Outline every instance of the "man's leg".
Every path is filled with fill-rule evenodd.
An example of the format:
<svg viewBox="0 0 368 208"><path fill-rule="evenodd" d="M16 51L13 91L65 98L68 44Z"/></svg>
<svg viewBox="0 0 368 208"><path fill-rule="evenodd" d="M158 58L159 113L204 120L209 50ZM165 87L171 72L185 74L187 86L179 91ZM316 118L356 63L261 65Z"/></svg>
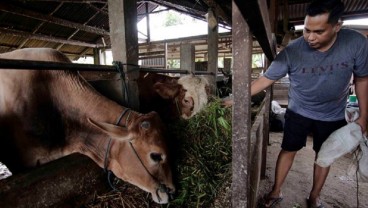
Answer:
<svg viewBox="0 0 368 208"><path fill-rule="evenodd" d="M326 167L326 168L321 167L316 164L314 164L314 168L313 183L312 189L310 193L309 199L312 205L313 204L320 204L319 200L319 196L323 186L329 173L330 167Z"/></svg>
<svg viewBox="0 0 368 208"><path fill-rule="evenodd" d="M316 153L315 160L317 159L317 155L320 150L322 145L327 139L332 132L346 125L346 123L345 118L341 120L332 122L317 121L315 124L313 131L313 148ZM318 205L321 203L319 199L320 193L323 187L329 172L330 168L331 167L324 168L314 164L313 184L312 189L310 193L309 200L310 204L314 205Z"/></svg>
<svg viewBox="0 0 368 208"><path fill-rule="evenodd" d="M272 190L269 194L269 198L276 198L280 196L281 191L281 187L284 182L287 175L293 163L297 151L289 151L281 150L278 156L275 173L275 181ZM266 205L268 205L268 202L266 202Z"/></svg>

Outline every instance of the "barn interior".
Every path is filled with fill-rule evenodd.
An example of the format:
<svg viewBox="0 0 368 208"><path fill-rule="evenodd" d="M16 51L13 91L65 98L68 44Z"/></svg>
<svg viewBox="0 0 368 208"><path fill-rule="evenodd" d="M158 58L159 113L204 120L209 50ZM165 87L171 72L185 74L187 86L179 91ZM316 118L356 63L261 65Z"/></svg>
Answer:
<svg viewBox="0 0 368 208"><path fill-rule="evenodd" d="M227 60L223 67L229 73L239 72L238 76L233 79L232 91L241 90L241 83L249 82L260 74L274 58L275 54L292 40L302 35L302 31L294 27L303 24L305 10L310 0L251 0L247 1L237 0L140 0L132 1L136 6L136 12L125 11L124 17L133 23L129 24L123 21L119 15L115 15L119 8L112 8L111 5L128 4L126 0L115 1L111 0L5 0L0 2L0 54L22 48L53 48L65 54L72 60L77 60L84 57L92 57L95 65L111 64L106 62L103 56L105 51L110 51L121 61L126 62L133 61L142 68L163 69L169 73L172 69L167 63L171 60L180 60L180 69L194 72L203 71L210 73L217 82L222 80L224 76L221 71L222 67L217 66L217 62L220 57ZM247 148L243 145L233 144L233 158L240 158L233 160L233 182L239 186L233 186L232 202L234 207L238 207L247 200L247 207L256 207L257 193L260 178L264 175L264 164L267 157L264 153L267 143L269 127L267 127L271 100L276 100L283 106L287 106L287 94L288 82L286 78L277 83L267 92L263 106L260 110L255 122L251 122L237 115L233 117L233 132L237 132L238 137L250 138L255 137L264 143L245 143L258 152L257 160L253 160ZM204 35L170 39L157 41L151 40L149 27L144 31L139 31L144 38L138 38L136 24L146 18L148 23L150 15L168 10L172 10L189 16L196 19L208 22L208 35ZM343 0L346 6L343 21L359 19L368 17L368 0ZM130 45L120 49L110 28L115 27L118 22L126 31L126 42L137 40L133 45L137 45L136 58L130 59L128 49ZM241 115L250 115L249 90L242 90L244 94L237 94L238 104L232 108ZM246 161L257 167L252 176L257 179L250 183L242 173L251 168L248 166L238 169L244 161L239 160L247 157ZM254 54L260 54L264 59L261 67L251 67L252 58ZM345 26L359 31L368 37L368 25L360 25L350 26ZM245 46L241 41L244 37L251 40L251 45ZM218 33L218 28L224 28L230 32ZM123 60L121 54L115 55L118 50L124 51ZM245 189L241 187L253 187L253 194L249 194L251 189ZM213 19L216 25L210 24ZM0 59L0 67L4 64ZM246 61L240 61L244 56ZM93 176L88 175L92 181Z"/></svg>
<svg viewBox="0 0 368 208"><path fill-rule="evenodd" d="M74 1L62 0L51 1L47 0L37 0L27 1L18 0L14 1L2 1L0 7L1 16L0 23L1 32L0 47L0 53L6 52L21 48L40 47L47 47L54 48L66 54L72 59L77 59L84 56L95 56L95 50L111 49L111 43L109 31L109 26L108 4L107 0L78 0ZM137 22L150 15L168 10L173 10L205 22L208 11L211 7L218 19L219 27L231 29L232 23L232 1L222 0L209 0L165 1L161 0L143 1L137 0ZM283 47L289 40L301 35L301 31L295 31L294 25L303 25L304 12L309 1L303 0L283 0L273 1L267 0L267 7L274 6L274 14L270 14L271 32L275 35L278 47ZM179 58L180 44L185 43L192 43L195 47L196 57L203 57L207 49L207 40L205 36L173 39L165 41L151 41L149 31L139 31L145 34L145 38L139 41L139 58L143 59L159 57L164 57L166 52L168 57ZM362 0L345 1L346 11L343 19L348 20L366 17L367 13L367 3ZM219 35L219 56L231 57L231 33ZM257 25L259 20L255 11L249 14L249 24L255 24L254 33L263 25ZM360 30L363 34L368 34L368 29L363 26L357 26L353 29ZM262 50L259 44L254 43L253 51L258 53ZM156 10L161 5L166 9ZM261 43L265 40L257 40ZM165 52L164 44L167 44ZM253 7L244 3L248 7ZM155 66L160 68L163 66Z"/></svg>

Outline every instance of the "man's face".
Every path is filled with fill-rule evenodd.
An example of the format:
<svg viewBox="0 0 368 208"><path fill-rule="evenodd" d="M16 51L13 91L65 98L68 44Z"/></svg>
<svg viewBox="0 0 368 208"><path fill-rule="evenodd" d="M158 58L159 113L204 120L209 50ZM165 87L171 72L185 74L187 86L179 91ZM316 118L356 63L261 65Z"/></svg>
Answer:
<svg viewBox="0 0 368 208"><path fill-rule="evenodd" d="M305 19L304 26L303 35L306 42L308 42L308 43L310 47L318 50L323 52L328 50L333 44L336 39L337 35L337 33L340 29L341 27L341 23L338 23L333 25L327 22L329 16L328 12L323 14L317 15L312 17L307 15Z"/></svg>

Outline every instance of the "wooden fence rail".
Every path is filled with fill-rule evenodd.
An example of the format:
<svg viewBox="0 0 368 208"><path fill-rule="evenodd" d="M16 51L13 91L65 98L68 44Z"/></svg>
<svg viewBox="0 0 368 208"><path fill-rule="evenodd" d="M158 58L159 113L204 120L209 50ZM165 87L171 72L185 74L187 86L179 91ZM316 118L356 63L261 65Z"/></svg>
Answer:
<svg viewBox="0 0 368 208"><path fill-rule="evenodd" d="M264 177L265 173L265 167L267 152L267 147L269 138L268 133L269 135L269 126L270 98L270 94L268 91L265 98L260 107L260 109L251 128L251 136L250 140L251 144L250 157L250 165L249 163L250 171L250 186L249 191L250 189L249 195L250 193L249 203L251 208L257 208L257 202L259 198L258 193L260 180Z"/></svg>

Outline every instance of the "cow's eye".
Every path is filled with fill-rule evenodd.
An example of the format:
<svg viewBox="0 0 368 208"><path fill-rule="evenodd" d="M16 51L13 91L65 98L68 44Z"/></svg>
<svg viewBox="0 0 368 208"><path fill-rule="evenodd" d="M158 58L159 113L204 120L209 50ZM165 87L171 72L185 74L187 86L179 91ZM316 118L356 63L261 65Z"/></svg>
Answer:
<svg viewBox="0 0 368 208"><path fill-rule="evenodd" d="M184 99L185 104L186 103L189 103L190 102L189 99Z"/></svg>
<svg viewBox="0 0 368 208"><path fill-rule="evenodd" d="M149 129L150 127L150 122L146 121L144 121L141 123L141 127L145 129Z"/></svg>
<svg viewBox="0 0 368 208"><path fill-rule="evenodd" d="M163 154L157 153L151 153L150 155L151 159L155 162L158 163L163 160L162 155Z"/></svg>

